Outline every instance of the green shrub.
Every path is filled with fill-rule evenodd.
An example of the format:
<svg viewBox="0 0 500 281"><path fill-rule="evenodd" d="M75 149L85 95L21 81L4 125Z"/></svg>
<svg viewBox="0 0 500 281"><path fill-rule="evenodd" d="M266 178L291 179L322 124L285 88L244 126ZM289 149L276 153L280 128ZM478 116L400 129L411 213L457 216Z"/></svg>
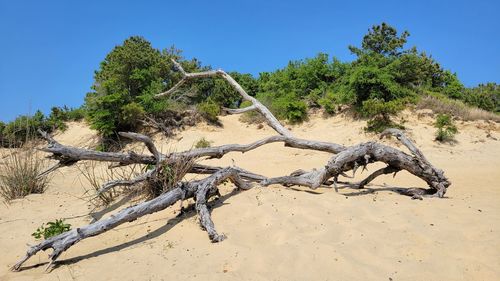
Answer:
<svg viewBox="0 0 500 281"><path fill-rule="evenodd" d="M198 105L198 110L203 117L208 121L212 123L217 123L218 121L218 116L220 113L220 109L219 105L210 99L208 99L208 100Z"/></svg>
<svg viewBox="0 0 500 281"><path fill-rule="evenodd" d="M292 93L285 94L275 93L258 93L257 98L279 119L285 119L293 123L299 123L307 119L307 104L303 101L298 98L296 94Z"/></svg>
<svg viewBox="0 0 500 281"><path fill-rule="evenodd" d="M320 99L319 99L318 103L322 106L325 111L325 113L332 115L336 113L336 111L338 103L338 98L331 92L327 92L325 96Z"/></svg>
<svg viewBox="0 0 500 281"><path fill-rule="evenodd" d="M137 103L133 102L123 106L122 109L120 119L121 127L130 128L128 129L133 129L137 128L140 124L142 119L144 118L145 112L143 107Z"/></svg>
<svg viewBox="0 0 500 281"><path fill-rule="evenodd" d="M67 117L68 121L78 121L84 119L86 115L86 112L84 108L75 108L73 109L69 109L71 110L67 111Z"/></svg>
<svg viewBox="0 0 500 281"><path fill-rule="evenodd" d="M195 148L207 148L211 146L211 142L207 140L203 137L197 141L195 145Z"/></svg>
<svg viewBox="0 0 500 281"><path fill-rule="evenodd" d="M65 223L63 219L56 219L56 221L54 222L47 222L46 227L43 223L32 235L33 237L37 239L47 239L49 238L71 230L71 225L66 223Z"/></svg>
<svg viewBox="0 0 500 281"><path fill-rule="evenodd" d="M472 88L466 90L465 98L465 102L471 105L475 106L484 110L500 113L500 85L493 83L488 83L486 84L481 84L476 87Z"/></svg>
<svg viewBox="0 0 500 281"><path fill-rule="evenodd" d="M388 128L397 128L404 129L404 126L396 123L390 119L390 116L395 114L400 111L404 108L404 104L402 100L394 100L387 102L377 99L370 99L363 102L361 109L361 114L367 117L373 118L367 122L367 127L364 129L369 132L374 132L379 133Z"/></svg>
<svg viewBox="0 0 500 281"><path fill-rule="evenodd" d="M376 117L367 121L367 126L363 129L367 132L381 133L382 132L386 129L391 128L404 129L406 128L402 125L397 123L389 119L379 118L381 117Z"/></svg>
<svg viewBox="0 0 500 281"><path fill-rule="evenodd" d="M286 119L293 123L293 124L302 122L306 120L307 118L307 105L302 101L291 101L287 103L286 108Z"/></svg>
<svg viewBox="0 0 500 281"><path fill-rule="evenodd" d="M37 111L33 116L25 115L18 116L15 120L6 124L3 130L3 136L4 140L8 145L17 147L30 140L32 140L38 137L37 129L40 129L49 132L51 132L53 128L50 123L45 116L41 111Z"/></svg>
<svg viewBox="0 0 500 281"><path fill-rule="evenodd" d="M258 124L262 123L266 121L265 117L256 110L252 110L250 111L244 112L241 116L239 120L245 123L252 124ZM249 101L244 101L240 104L240 108L244 108L252 105L253 104Z"/></svg>
<svg viewBox="0 0 500 281"><path fill-rule="evenodd" d="M457 132L458 134L458 130L454 124L452 119L450 115L446 114L439 114L436 119L435 126L438 129L436 133L436 137L435 140L442 142L450 141L454 140L454 137Z"/></svg>

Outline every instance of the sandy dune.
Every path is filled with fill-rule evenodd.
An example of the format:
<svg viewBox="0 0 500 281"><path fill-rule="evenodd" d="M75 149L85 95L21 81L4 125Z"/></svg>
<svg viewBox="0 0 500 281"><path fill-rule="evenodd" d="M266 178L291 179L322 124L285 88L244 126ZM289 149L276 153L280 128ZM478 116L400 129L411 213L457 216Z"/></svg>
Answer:
<svg viewBox="0 0 500 281"><path fill-rule="evenodd" d="M217 202L213 211L213 219L219 231L230 237L222 243L212 244L198 225L194 214L188 214L182 219L176 219L177 206L121 226L102 235L82 241L60 257L61 264L49 274L44 273L45 253L36 255L26 264L30 269L15 273L7 271L25 252L27 243L35 243L30 234L43 222L65 217L75 228L91 221L88 213L91 207L82 197L88 186L75 167L65 168L56 173L48 191L42 195L32 195L0 207L0 280L383 280L500 280L500 125L484 122L463 122L459 124L458 145L433 143L434 130L431 118L407 112L403 116L411 136L432 163L443 169L452 182L445 199L413 200L386 190L392 186L424 187L424 182L402 171L394 179L390 176L380 177L369 188L377 191L372 193L342 190L338 193L330 189L309 190L304 188L258 187ZM219 160L209 161L221 165L234 163L244 168L270 176L282 175L299 168L321 167L330 156L325 153L286 148L279 144L271 144L245 154L232 153ZM201 125L178 134L173 141L155 137L163 151L188 149L203 136L217 145L228 143L247 143L275 133L269 128L260 129L238 122L238 116L221 117L224 128ZM314 115L310 121L299 126L289 126L296 136L339 143L348 145L377 138L362 132L364 122L342 117L325 119ZM71 124L70 129L56 137L61 143L76 145L90 145L93 133L81 124ZM227 186L221 189L226 195L233 187ZM384 142L399 146L393 139ZM371 165L370 172L377 168Z"/></svg>

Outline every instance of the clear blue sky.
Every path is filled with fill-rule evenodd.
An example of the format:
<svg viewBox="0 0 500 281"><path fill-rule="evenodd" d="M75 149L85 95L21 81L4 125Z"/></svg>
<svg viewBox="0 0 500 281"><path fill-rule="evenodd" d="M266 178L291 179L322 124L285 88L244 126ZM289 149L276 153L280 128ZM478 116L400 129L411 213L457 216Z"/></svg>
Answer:
<svg viewBox="0 0 500 281"><path fill-rule="evenodd" d="M359 45L362 37L371 25L385 21L401 30L410 30L409 43L430 54L446 68L456 73L468 87L483 82L500 82L500 0L452 1L271 1L128 1L46 1L0 0L0 120L8 121L20 114L25 114L40 109L47 113L53 105L80 106L92 83L94 70L113 47L132 35L142 35L159 49L174 45L183 50L186 57L197 57L205 64L218 68L256 74L285 66L288 61L313 56L319 52L326 52L344 61L353 59L347 48L349 44Z"/></svg>

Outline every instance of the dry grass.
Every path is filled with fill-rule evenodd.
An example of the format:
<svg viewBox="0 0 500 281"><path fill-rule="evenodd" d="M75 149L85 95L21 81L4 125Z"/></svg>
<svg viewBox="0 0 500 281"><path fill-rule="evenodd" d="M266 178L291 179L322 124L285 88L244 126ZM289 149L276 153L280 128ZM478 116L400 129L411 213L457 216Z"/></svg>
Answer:
<svg viewBox="0 0 500 281"><path fill-rule="evenodd" d="M137 176L142 173L141 170L140 165L136 164L118 168L108 169L102 162L94 161L85 161L78 165L78 169L85 180L89 185L82 183L83 186L90 186L91 188L86 190L85 194L89 194L89 202L93 204L95 207L106 206L112 203L120 195L129 191L126 187L121 189L113 188L108 191L101 193L98 192L105 183L114 180L129 180Z"/></svg>
<svg viewBox="0 0 500 281"><path fill-rule="evenodd" d="M191 170L195 163L194 159L185 157L179 160L172 164L168 165L164 164L157 174L157 176L152 180L146 183L144 189L143 188L144 193L147 198L154 198L175 187L175 185L183 179L187 173Z"/></svg>
<svg viewBox="0 0 500 281"><path fill-rule="evenodd" d="M7 201L24 197L30 194L39 194L45 191L49 183L50 179L47 175L39 177L39 176L48 166L48 161L44 158L35 150L34 146L27 146L23 148L9 150L6 154L1 157L0 170L0 196L4 198Z"/></svg>
<svg viewBox="0 0 500 281"><path fill-rule="evenodd" d="M471 107L458 100L439 98L432 96L426 96L419 101L417 105L417 109L431 109L434 113L439 114L449 114L455 117L457 117L465 121L486 120L491 120L496 122L500 122L500 115L477 108Z"/></svg>

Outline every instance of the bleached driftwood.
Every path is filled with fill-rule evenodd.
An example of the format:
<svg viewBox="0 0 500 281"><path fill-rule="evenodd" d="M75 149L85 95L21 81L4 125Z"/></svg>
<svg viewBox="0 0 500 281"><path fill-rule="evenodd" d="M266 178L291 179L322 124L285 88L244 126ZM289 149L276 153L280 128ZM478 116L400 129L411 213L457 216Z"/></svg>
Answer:
<svg viewBox="0 0 500 281"><path fill-rule="evenodd" d="M11 268L18 271L24 262L41 250L51 249L49 268L65 250L83 239L101 234L121 224L135 220L145 215L160 211L180 201L193 197L200 224L207 232L212 242L220 242L226 237L216 231L207 206L209 199L218 193L218 185L229 179L239 190L246 190L257 184L264 186L272 184L279 184L287 186L300 185L315 189L321 186L334 186L337 190L340 176L348 177L346 173L352 170L354 174L359 167L364 167L375 162L385 163L386 167L379 169L360 182L347 184L351 188L362 188L378 176L405 170L422 179L429 185L430 189L408 189L405 194L414 198L431 197L443 197L450 183L442 171L431 164L422 153L400 130L390 129L383 132L382 136L395 136L412 154L375 142L367 142L347 147L338 144L297 138L279 122L271 112L255 98L248 95L240 85L229 75L221 70L187 74L178 62L172 61L183 77L173 88L156 96L160 97L169 95L178 90L187 80L219 76L227 80L245 100L251 101L252 105L242 109L226 109L227 113L238 114L253 110L260 112L266 119L268 123L279 135L265 138L249 144L230 144L219 146L165 154L159 152L150 138L144 135L135 133L120 133L120 135L145 144L151 155L139 154L132 151L127 153L111 152L102 152L68 146L59 143L42 131L42 135L47 141L49 145L41 150L51 154L52 158L58 160L57 164L44 173L44 175L60 167L72 165L83 160L90 160L111 162L110 168L132 164L151 165L151 169L131 180L117 180L103 184L99 192L104 192L117 186L130 186L153 180L165 165L171 165L187 159L220 158L231 151L244 153L270 143L280 142L289 147L327 152L333 154L329 161L322 167L308 171L299 170L287 176L268 178L237 167L217 167L195 164L190 168L189 173L210 174L205 179L191 181L180 181L164 193L153 199L127 208L110 217L50 238L28 249L26 255Z"/></svg>

